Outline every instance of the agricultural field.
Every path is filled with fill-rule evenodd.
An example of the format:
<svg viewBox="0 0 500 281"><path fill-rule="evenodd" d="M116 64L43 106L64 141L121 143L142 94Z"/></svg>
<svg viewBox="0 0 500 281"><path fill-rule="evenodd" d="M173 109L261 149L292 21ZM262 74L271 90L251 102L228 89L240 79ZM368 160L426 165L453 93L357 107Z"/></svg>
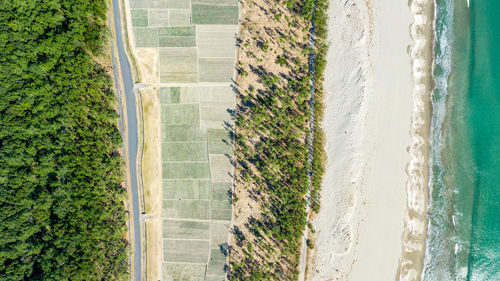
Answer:
<svg viewBox="0 0 500 281"><path fill-rule="evenodd" d="M209 1L199 0L192 1L188 0L161 1L145 0L129 0L133 29L133 34L136 48L157 48L159 53L159 83L183 83L214 82L229 83L233 75L235 51L235 37L238 26L238 0L213 0Z"/></svg>
<svg viewBox="0 0 500 281"><path fill-rule="evenodd" d="M311 144L310 113L312 109L320 121L322 113L321 79L326 47L324 43L324 13L312 19L313 4L312 0L275 2L256 0L237 2L237 0L141 1L129 0L132 44L139 55L136 61L148 63L137 66L149 75L149 86L157 89L160 135L162 197L161 208L162 266L161 273L163 280L224 280L225 276L232 280L292 280L297 278L299 271L299 260L303 234L306 229L308 187L311 182L311 208L315 213L319 208L319 188L323 171L323 139L320 127L314 131L314 139ZM312 20L316 21L318 42L310 49L310 29ZM317 79L312 89L319 99L314 108L310 108L311 79L314 73ZM310 55L313 50L317 51L315 64L311 66ZM317 1L319 8L325 10L324 1ZM313 243L309 239L307 244L312 249ZM312 152L312 163L307 162Z"/></svg>
<svg viewBox="0 0 500 281"><path fill-rule="evenodd" d="M234 111L237 97L231 85L235 73L236 37L238 29L238 0L154 0L128 0L128 14L131 20L130 41L139 69L148 69L147 85L158 98L157 105L160 144L156 157L161 157L161 194L150 195L150 200L156 200L155 195L161 196L160 213L161 228L158 232L161 237L160 273L148 276L148 280L206 280L224 280L227 261L229 232L232 216L233 150ZM156 266L157 261L149 256L148 267ZM148 241L150 249L154 243Z"/></svg>
<svg viewBox="0 0 500 281"><path fill-rule="evenodd" d="M227 242L231 217L231 193L233 168L230 161L233 153L233 146L230 133L233 124L230 113L226 110L234 108L235 96L231 88L226 86L175 87L160 88L161 112L161 125L163 197L163 280L182 278L203 280L206 271L207 280L223 280L226 260Z"/></svg>

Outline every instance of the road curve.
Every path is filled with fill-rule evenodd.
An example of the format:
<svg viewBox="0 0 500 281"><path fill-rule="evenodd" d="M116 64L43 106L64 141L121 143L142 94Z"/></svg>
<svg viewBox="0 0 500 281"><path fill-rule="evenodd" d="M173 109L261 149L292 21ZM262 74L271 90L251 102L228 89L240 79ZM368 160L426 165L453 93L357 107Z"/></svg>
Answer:
<svg viewBox="0 0 500 281"><path fill-rule="evenodd" d="M140 221L139 198L138 190L137 169L138 132L136 103L134 91L134 83L132 78L132 74L129 61L124 48L124 44L122 32L122 25L120 9L120 0L112 0L113 10L114 31L116 38L116 46L118 53L118 57L120 68L121 80L115 82L119 85L121 81L125 94L125 109L127 113L126 125L128 142L128 157L132 206L132 219L134 235L133 236L133 264L134 268L133 273L132 280L137 281L141 281L141 240Z"/></svg>

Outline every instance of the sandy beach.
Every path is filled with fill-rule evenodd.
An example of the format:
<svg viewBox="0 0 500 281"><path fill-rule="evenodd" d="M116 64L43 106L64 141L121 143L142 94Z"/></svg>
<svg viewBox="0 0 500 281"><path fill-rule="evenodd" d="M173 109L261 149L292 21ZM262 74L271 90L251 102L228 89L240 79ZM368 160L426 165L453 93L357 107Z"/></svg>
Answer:
<svg viewBox="0 0 500 281"><path fill-rule="evenodd" d="M330 0L329 39L330 44L325 75L325 115L323 126L327 140L325 149L328 157L322 191L322 209L313 224L317 232L313 263L308 272L308 280L398 280L403 276L417 278L420 259L418 253L424 249L426 192L425 136L421 137L428 123L424 117L428 114L426 103L429 86L426 74L430 69L425 57L415 62L412 56L423 54L412 51L428 48L429 41L414 48L415 34L411 35L412 24L418 21L424 25L429 23L430 18L415 17L415 13L421 12L409 7L407 1L387 0L358 1ZM408 255L406 247L412 247L413 261ZM411 246L404 238L411 237L416 239ZM418 220L414 220L414 208L418 214ZM404 263L405 267L401 271L399 263Z"/></svg>

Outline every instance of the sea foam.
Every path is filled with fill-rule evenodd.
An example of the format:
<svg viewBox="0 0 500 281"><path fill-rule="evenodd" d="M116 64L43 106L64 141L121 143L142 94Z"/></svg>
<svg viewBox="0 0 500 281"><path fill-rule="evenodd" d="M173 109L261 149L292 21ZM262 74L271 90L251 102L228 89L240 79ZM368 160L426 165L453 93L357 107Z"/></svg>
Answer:
<svg viewBox="0 0 500 281"><path fill-rule="evenodd" d="M422 262L425 251L426 219L428 189L427 188L427 170L429 118L430 104L432 60L432 48L433 2L429 0L412 0L410 4L410 10L414 21L410 26L410 34L412 42L408 51L411 60L413 88L412 95L413 102L410 132L411 142L408 150L410 158L407 168L408 180L406 184L407 194L407 207L405 217L405 226L402 238L402 253L396 278L400 280L419 280L422 269Z"/></svg>

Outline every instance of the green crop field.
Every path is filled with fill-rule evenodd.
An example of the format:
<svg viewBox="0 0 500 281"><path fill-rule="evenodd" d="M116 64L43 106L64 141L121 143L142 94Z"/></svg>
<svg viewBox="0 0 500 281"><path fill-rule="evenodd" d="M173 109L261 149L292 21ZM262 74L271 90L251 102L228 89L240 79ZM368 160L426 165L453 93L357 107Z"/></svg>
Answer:
<svg viewBox="0 0 500 281"><path fill-rule="evenodd" d="M191 3L194 4L216 5L233 6L237 7L238 5L238 0L191 0Z"/></svg>
<svg viewBox="0 0 500 281"><path fill-rule="evenodd" d="M189 104L172 104L168 105L162 105L162 114L161 118L163 123L168 124L199 124L199 111L197 105Z"/></svg>
<svg viewBox="0 0 500 281"><path fill-rule="evenodd" d="M136 43L136 47L157 47L158 45L158 33L157 28L141 27L134 27L134 31Z"/></svg>
<svg viewBox="0 0 500 281"><path fill-rule="evenodd" d="M237 31L237 26L233 25L219 25L215 26L207 25L199 25L196 34L198 43L199 55L201 57L220 57L231 58L234 56L236 49L235 39L235 35Z"/></svg>
<svg viewBox="0 0 500 281"><path fill-rule="evenodd" d="M200 142L170 142L164 143L162 151L162 159L166 161L207 161L207 143L202 141Z"/></svg>
<svg viewBox="0 0 500 281"><path fill-rule="evenodd" d="M163 6L164 7L170 9L189 9L190 7L190 0L167 0L167 5ZM157 1L159 0L154 0Z"/></svg>
<svg viewBox="0 0 500 281"><path fill-rule="evenodd" d="M236 6L209 5L202 4L193 4L192 7L193 19L193 23L198 24L211 24L215 25L222 24L229 24L234 25L238 24L238 7Z"/></svg>
<svg viewBox="0 0 500 281"><path fill-rule="evenodd" d="M163 200L163 209L165 217L179 219L189 219L208 220L210 216L209 212L210 204L210 200Z"/></svg>
<svg viewBox="0 0 500 281"><path fill-rule="evenodd" d="M195 281L202 281L206 280L205 278L206 264L191 264L169 263L163 263L162 267L163 275L163 280L172 280ZM216 280L221 280L220 278Z"/></svg>
<svg viewBox="0 0 500 281"><path fill-rule="evenodd" d="M129 1L131 8L161 8L168 7L168 3L172 0L131 0Z"/></svg>
<svg viewBox="0 0 500 281"><path fill-rule="evenodd" d="M164 178L173 179L210 179L210 168L207 162L164 162L163 167L163 172Z"/></svg>
<svg viewBox="0 0 500 281"><path fill-rule="evenodd" d="M160 77L163 77L166 81L185 82L196 82L198 73L198 67L197 48L160 48L159 58L160 66Z"/></svg>
<svg viewBox="0 0 500 281"><path fill-rule="evenodd" d="M234 64L238 18L238 2L234 0L200 0L196 1L182 0L130 0L131 15L135 48L159 48L159 77L161 83L179 83L220 82L229 83L234 74Z"/></svg>
<svg viewBox="0 0 500 281"><path fill-rule="evenodd" d="M207 276L216 276L220 276L224 274L224 266L226 262L226 257L221 253L219 249L212 249L210 252L210 259L207 270ZM215 277L211 277L211 278L215 278L212 280L222 280ZM208 279L206 280L210 280L210 277Z"/></svg>
<svg viewBox="0 0 500 281"><path fill-rule="evenodd" d="M170 14L165 10L149 10L148 13L148 22L150 27L163 26L168 25L170 21Z"/></svg>
<svg viewBox="0 0 500 281"><path fill-rule="evenodd" d="M162 214L163 220L163 247L162 280L224 280L226 259L226 253L232 209L231 195L233 167L230 160L233 154L232 128L234 123L231 113L235 107L236 97L230 85L235 73L236 35L238 28L238 0L128 0L130 4L135 48L156 48L158 52L159 83L175 84L175 87L159 87L159 94L161 105L161 149L163 196Z"/></svg>
<svg viewBox="0 0 500 281"><path fill-rule="evenodd" d="M206 140L207 136L206 131L200 130L198 125L176 125L164 124L162 127L162 140L167 141L199 141Z"/></svg>
<svg viewBox="0 0 500 281"><path fill-rule="evenodd" d="M226 81L230 81L233 75L234 71L234 60L231 58L199 58L199 80L202 82L211 82Z"/></svg>
<svg viewBox="0 0 500 281"><path fill-rule="evenodd" d="M209 222L189 221L179 221L167 220L163 225L163 237L166 238L194 239L207 239L210 234Z"/></svg>
<svg viewBox="0 0 500 281"><path fill-rule="evenodd" d="M210 155L210 167L212 174L212 180L215 182L230 182L232 179L231 175L232 173L233 167L228 156L224 155L220 155L214 154L215 155Z"/></svg>
<svg viewBox="0 0 500 281"><path fill-rule="evenodd" d="M233 151L233 146L231 141L228 135L227 130L223 129L208 129L208 153L213 154L223 154L232 155Z"/></svg>
<svg viewBox="0 0 500 281"><path fill-rule="evenodd" d="M164 244L164 260L168 262L175 262L198 263L207 263L209 256L209 251L200 251L200 249L209 249L209 241L191 240L186 240L164 239L163 246Z"/></svg>
<svg viewBox="0 0 500 281"><path fill-rule="evenodd" d="M232 211L231 196L233 167L230 161L233 150L230 128L224 125L232 122L229 111L234 108L235 98L230 86L198 86L196 87L165 87L159 89L161 105L162 135L163 189L163 215L164 259L163 274L164 280L181 279L190 280L223 280L226 255L220 250L226 248ZM200 279L197 262L205 262L206 274ZM184 262L189 259L187 267L174 265L177 262ZM195 242L199 244L183 244L179 241ZM199 241L207 239L206 245ZM190 31L184 30L185 34Z"/></svg>
<svg viewBox="0 0 500 281"><path fill-rule="evenodd" d="M160 100L162 104L179 103L180 103L180 88L178 87L171 87L169 88L161 88L160 91Z"/></svg>
<svg viewBox="0 0 500 281"><path fill-rule="evenodd" d="M144 9L140 9L142 10L133 10L131 14L132 14L132 23L134 27L148 27L148 11Z"/></svg>
<svg viewBox="0 0 500 281"><path fill-rule="evenodd" d="M196 37L192 36L166 36L164 37L159 37L159 47L195 47L196 45Z"/></svg>
<svg viewBox="0 0 500 281"><path fill-rule="evenodd" d="M196 26L182 26L180 27L163 27L158 29L158 35L161 36L196 36Z"/></svg>
<svg viewBox="0 0 500 281"><path fill-rule="evenodd" d="M169 10L169 25L172 26L186 26L190 24L191 18L190 20L191 15L190 10L186 9L171 9L173 10Z"/></svg>
<svg viewBox="0 0 500 281"><path fill-rule="evenodd" d="M163 191L164 199L210 199L211 187L211 180L163 180ZM213 189L212 192L213 195Z"/></svg>

